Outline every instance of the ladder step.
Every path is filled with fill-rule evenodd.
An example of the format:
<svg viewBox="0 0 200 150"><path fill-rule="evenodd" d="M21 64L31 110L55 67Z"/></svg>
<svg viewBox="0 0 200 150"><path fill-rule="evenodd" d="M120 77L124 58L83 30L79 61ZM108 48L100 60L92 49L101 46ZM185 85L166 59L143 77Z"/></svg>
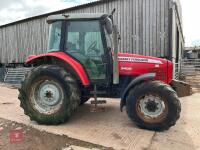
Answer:
<svg viewBox="0 0 200 150"><path fill-rule="evenodd" d="M108 92L104 91L95 91L97 92L93 91L90 91L90 94L98 94L96 95L100 94L98 95L102 94L106 94Z"/></svg>
<svg viewBox="0 0 200 150"><path fill-rule="evenodd" d="M106 100L96 100L98 101L93 100L92 99L91 104L106 104Z"/></svg>

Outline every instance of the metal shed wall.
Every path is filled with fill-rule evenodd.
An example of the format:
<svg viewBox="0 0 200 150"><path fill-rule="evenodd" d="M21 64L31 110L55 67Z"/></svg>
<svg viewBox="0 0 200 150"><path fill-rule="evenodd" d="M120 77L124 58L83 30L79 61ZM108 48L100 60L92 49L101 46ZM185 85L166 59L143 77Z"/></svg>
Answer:
<svg viewBox="0 0 200 150"><path fill-rule="evenodd" d="M100 2L95 2L88 5L84 7L79 7L79 6L74 9L67 9L58 12L61 13L74 13L97 12L101 12L110 13L116 7L116 12L114 17L115 21L118 26L121 35L120 50L121 52L125 52L162 57L169 57L169 9L171 0L103 0ZM48 32L48 26L46 23L46 18L48 14L40 16L29 19L25 19L25 20L8 25L0 26L0 63L24 62L29 54L38 54L43 53L47 50Z"/></svg>

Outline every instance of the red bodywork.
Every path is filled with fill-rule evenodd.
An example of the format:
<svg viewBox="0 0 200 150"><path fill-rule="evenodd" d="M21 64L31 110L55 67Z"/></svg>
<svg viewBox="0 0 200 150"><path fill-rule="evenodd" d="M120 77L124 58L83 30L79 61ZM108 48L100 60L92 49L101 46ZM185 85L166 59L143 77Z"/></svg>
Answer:
<svg viewBox="0 0 200 150"><path fill-rule="evenodd" d="M156 57L146 56L134 54L122 53L120 53L118 54L119 58L119 74L122 75L133 76L137 76L148 73L156 73L156 77L155 80L159 80L164 82L168 84L171 83L172 79L172 74L173 66L171 62L165 59L158 58Z"/></svg>
<svg viewBox="0 0 200 150"><path fill-rule="evenodd" d="M172 79L172 70L173 70L171 62L165 59L158 58L154 57L138 55L136 54L120 53L118 54L119 58L119 74L125 76L134 76L134 77L142 75L148 73L156 73L156 75L155 80L159 80L164 82L168 84L171 83ZM63 52L52 52L50 53L44 54L36 56L32 55L31 54L26 62L25 61L26 64L34 62L34 61L43 57L55 57L60 59L64 61L70 65L75 71L80 78L82 82L83 85L88 86L90 83L89 79L84 69L81 64Z"/></svg>
<svg viewBox="0 0 200 150"><path fill-rule="evenodd" d="M50 52L52 53L42 54L37 56L31 55L29 56L27 61L24 63L27 64L31 63L43 57L55 57L64 61L70 65L75 71L79 77L81 81L84 86L88 86L90 83L87 75L82 65L78 62L69 56L67 55L63 52Z"/></svg>

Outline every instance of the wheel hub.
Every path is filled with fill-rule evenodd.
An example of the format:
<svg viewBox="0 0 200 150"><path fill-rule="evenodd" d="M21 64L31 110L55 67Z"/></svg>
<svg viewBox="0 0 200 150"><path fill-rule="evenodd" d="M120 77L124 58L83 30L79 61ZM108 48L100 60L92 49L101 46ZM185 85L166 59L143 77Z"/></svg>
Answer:
<svg viewBox="0 0 200 150"><path fill-rule="evenodd" d="M147 104L146 102L145 104L146 104L145 108L150 112L154 112L159 109L158 106L159 104L154 101L148 100Z"/></svg>
<svg viewBox="0 0 200 150"><path fill-rule="evenodd" d="M51 83L44 82L44 83L40 85L39 94L39 96L41 100L41 102L47 105L52 106L56 105L59 101L60 100L60 96L59 94L60 92L57 86Z"/></svg>
<svg viewBox="0 0 200 150"><path fill-rule="evenodd" d="M56 82L52 80L44 80L35 84L35 85L32 92L33 98L32 96L31 102L33 103L33 107L38 111L41 113L47 114L51 114L56 112L61 106L63 102L63 98L64 94L62 89L60 85Z"/></svg>
<svg viewBox="0 0 200 150"><path fill-rule="evenodd" d="M157 96L149 95L147 95L141 99L140 100L139 107L140 105L140 111L145 117L152 118L156 118L163 114L163 113L165 109L165 105L161 98Z"/></svg>
<svg viewBox="0 0 200 150"><path fill-rule="evenodd" d="M47 91L45 97L51 99L49 98L53 98L53 93L51 91Z"/></svg>

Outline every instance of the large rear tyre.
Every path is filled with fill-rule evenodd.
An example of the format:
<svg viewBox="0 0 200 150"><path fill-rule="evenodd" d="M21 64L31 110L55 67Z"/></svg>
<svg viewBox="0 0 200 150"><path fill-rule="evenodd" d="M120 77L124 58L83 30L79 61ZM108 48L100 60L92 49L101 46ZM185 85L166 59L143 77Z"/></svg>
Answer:
<svg viewBox="0 0 200 150"><path fill-rule="evenodd" d="M131 90L130 91L128 96L127 97L126 107L127 113L131 120L138 126L145 129L160 131L169 129L171 126L175 125L176 121L179 119L181 110L181 105L179 101L176 93L169 85L162 83L158 81L147 81L138 85Z"/></svg>
<svg viewBox="0 0 200 150"><path fill-rule="evenodd" d="M19 99L21 103L20 106L24 109L24 113L29 116L31 120L34 120L41 124L57 124L62 123L69 119L73 111L75 111L79 105L80 101L80 92L77 84L75 79L61 67L53 65L43 65L34 69L26 75L25 79L22 82L21 88L19 90Z"/></svg>

